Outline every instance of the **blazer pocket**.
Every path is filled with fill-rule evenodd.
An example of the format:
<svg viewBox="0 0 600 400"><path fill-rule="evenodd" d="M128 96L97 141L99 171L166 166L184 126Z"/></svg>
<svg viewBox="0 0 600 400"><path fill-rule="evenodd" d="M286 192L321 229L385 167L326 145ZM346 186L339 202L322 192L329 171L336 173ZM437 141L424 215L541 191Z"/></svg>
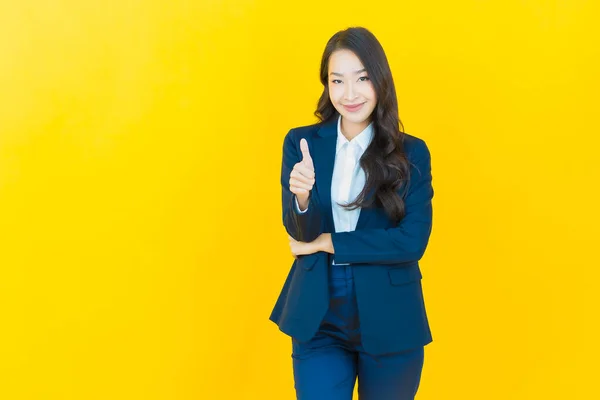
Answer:
<svg viewBox="0 0 600 400"><path fill-rule="evenodd" d="M317 261L319 256L318 253L312 253L314 254L300 255L297 260L297 264L301 267L306 270L310 270L313 268Z"/></svg>
<svg viewBox="0 0 600 400"><path fill-rule="evenodd" d="M401 285L422 279L422 275L418 263L413 266L405 267L395 267L388 269L390 281L392 285Z"/></svg>

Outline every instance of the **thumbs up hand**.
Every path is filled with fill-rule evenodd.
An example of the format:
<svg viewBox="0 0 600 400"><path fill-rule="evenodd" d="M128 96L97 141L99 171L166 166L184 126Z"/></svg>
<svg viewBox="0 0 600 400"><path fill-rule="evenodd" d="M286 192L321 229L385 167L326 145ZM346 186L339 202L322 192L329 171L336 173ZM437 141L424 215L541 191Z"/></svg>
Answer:
<svg viewBox="0 0 600 400"><path fill-rule="evenodd" d="M315 174L313 161L311 157L306 139L302 138L300 142L300 147L302 154L302 160L294 165L293 169L290 175L290 191L295 194L302 209L306 209L310 192L312 189L315 182Z"/></svg>

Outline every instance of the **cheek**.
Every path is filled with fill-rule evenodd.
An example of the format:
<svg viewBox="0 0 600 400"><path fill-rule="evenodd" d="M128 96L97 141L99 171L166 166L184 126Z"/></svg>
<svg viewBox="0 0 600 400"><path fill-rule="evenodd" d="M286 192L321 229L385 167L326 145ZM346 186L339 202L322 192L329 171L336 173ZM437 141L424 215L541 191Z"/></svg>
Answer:
<svg viewBox="0 0 600 400"><path fill-rule="evenodd" d="M343 94L343 89L339 86L335 85L333 86L329 86L329 96L332 103L337 103Z"/></svg>
<svg viewBox="0 0 600 400"><path fill-rule="evenodd" d="M367 95L371 100L376 101L376 97L377 97L373 86L371 85L370 84L368 90Z"/></svg>

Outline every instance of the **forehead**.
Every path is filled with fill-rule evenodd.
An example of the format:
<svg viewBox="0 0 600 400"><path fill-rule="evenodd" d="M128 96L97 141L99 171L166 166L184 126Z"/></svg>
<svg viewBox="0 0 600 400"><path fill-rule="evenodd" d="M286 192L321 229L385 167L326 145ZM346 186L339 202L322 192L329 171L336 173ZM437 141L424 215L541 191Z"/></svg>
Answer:
<svg viewBox="0 0 600 400"><path fill-rule="evenodd" d="M328 66L329 68L329 72L335 72L345 74L351 74L355 72L364 68L363 64L357 56L352 51L344 49L334 51L330 57Z"/></svg>

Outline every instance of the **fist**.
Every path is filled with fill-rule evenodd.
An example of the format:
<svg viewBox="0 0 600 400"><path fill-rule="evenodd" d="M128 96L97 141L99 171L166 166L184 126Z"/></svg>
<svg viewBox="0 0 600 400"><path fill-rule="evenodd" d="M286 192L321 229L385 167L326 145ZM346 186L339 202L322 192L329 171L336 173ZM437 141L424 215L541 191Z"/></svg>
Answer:
<svg viewBox="0 0 600 400"><path fill-rule="evenodd" d="M296 195L300 199L307 199L311 190L315 182L315 174L313 161L309 152L307 141L303 138L300 142L300 146L302 153L302 160L294 165L293 169L290 175L290 191Z"/></svg>

